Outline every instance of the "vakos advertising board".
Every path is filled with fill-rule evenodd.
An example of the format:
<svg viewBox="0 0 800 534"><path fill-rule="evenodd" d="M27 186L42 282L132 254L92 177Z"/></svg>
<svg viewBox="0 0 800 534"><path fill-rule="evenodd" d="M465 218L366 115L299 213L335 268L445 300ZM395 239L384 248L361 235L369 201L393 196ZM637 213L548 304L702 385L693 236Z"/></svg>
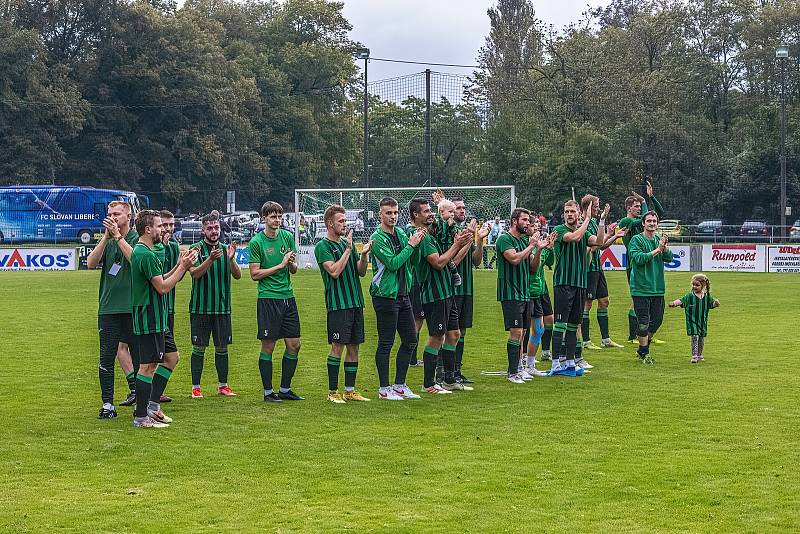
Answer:
<svg viewBox="0 0 800 534"><path fill-rule="evenodd" d="M627 265L627 254L625 245L616 245L616 244L601 252L601 263L604 270L625 270ZM673 255L673 261L664 265L667 271L690 271L689 261L690 257L690 246L682 245L673 245L669 247Z"/></svg>
<svg viewBox="0 0 800 534"><path fill-rule="evenodd" d="M76 253L75 249L69 248L54 249L42 248L6 248L0 250L0 271L45 270L75 270L76 266Z"/></svg>

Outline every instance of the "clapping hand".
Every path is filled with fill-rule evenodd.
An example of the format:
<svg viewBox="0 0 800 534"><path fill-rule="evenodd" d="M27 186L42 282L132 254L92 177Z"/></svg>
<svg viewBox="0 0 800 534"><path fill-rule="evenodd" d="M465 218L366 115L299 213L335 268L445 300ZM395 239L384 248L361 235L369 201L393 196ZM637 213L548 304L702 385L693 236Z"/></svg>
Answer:
<svg viewBox="0 0 800 534"><path fill-rule="evenodd" d="M119 228L115 220L110 217L106 217L103 221L103 226L105 227L107 236L112 238L116 238L121 236Z"/></svg>
<svg viewBox="0 0 800 534"><path fill-rule="evenodd" d="M373 244L373 240L370 240L362 246L361 253L362 256L368 255L371 249Z"/></svg>
<svg viewBox="0 0 800 534"><path fill-rule="evenodd" d="M184 270L187 270L196 263L198 257L198 253L196 249L191 249L182 253L179 261Z"/></svg>
<svg viewBox="0 0 800 534"><path fill-rule="evenodd" d="M227 257L230 261L231 260L236 257L235 256L237 248L237 243L234 241L228 246L227 251Z"/></svg>
<svg viewBox="0 0 800 534"><path fill-rule="evenodd" d="M420 243L427 233L427 229L423 228L418 228L409 238L408 243L413 247L417 247Z"/></svg>

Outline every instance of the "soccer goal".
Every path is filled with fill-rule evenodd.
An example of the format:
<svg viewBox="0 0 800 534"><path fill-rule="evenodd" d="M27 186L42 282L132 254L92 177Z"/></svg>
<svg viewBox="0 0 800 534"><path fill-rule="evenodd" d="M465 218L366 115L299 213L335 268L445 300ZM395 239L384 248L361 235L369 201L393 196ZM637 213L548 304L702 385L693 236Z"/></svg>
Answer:
<svg viewBox="0 0 800 534"><path fill-rule="evenodd" d="M303 189L295 189L295 209L293 225L296 242L298 246L300 266L317 268L313 258L313 246L327 235L323 217L325 209L333 204L345 207L348 226L353 229L354 241L365 242L379 225L378 213L380 200L388 196L395 198L400 208L399 227L405 227L409 221L408 204L414 198L420 197L430 200L437 187L402 187L396 188ZM480 223L493 221L498 218L503 229L507 227L509 217L516 204L515 189L513 185L442 187L446 198L462 197L465 201L468 222L474 219Z"/></svg>

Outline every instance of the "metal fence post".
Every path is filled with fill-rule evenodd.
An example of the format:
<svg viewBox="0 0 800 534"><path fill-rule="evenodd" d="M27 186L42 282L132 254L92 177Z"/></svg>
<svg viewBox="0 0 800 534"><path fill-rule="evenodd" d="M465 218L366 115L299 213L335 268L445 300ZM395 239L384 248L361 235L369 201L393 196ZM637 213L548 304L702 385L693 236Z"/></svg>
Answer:
<svg viewBox="0 0 800 534"><path fill-rule="evenodd" d="M430 114L431 104L431 70L426 68L425 75L426 105L425 118L425 152L427 163L427 182L431 184L432 175L431 130Z"/></svg>

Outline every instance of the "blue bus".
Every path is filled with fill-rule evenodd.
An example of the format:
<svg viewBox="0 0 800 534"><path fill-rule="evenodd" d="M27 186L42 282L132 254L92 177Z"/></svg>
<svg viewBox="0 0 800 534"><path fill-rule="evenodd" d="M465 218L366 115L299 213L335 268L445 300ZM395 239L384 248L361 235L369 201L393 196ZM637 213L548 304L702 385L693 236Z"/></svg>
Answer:
<svg viewBox="0 0 800 534"><path fill-rule="evenodd" d="M148 199L131 192L75 186L2 186L0 190L0 243L53 242L77 242L88 244L99 238L104 231L102 222L106 215L108 203L118 200L130 202L134 214L146 206Z"/></svg>

